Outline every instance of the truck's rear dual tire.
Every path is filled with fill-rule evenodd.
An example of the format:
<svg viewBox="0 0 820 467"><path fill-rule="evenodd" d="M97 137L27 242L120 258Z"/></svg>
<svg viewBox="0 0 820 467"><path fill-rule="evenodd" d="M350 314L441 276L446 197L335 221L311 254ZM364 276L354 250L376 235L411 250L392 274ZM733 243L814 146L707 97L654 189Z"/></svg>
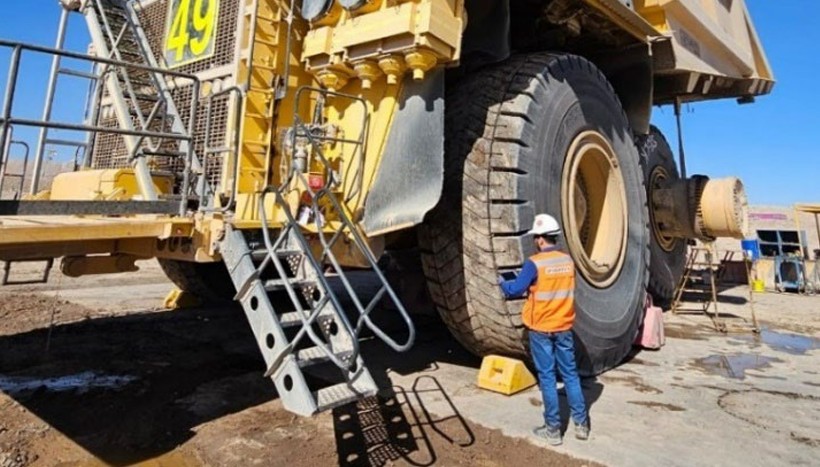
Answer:
<svg viewBox="0 0 820 467"><path fill-rule="evenodd" d="M565 236L562 249L569 250L579 267L575 299L577 315L575 327L578 364L583 375L597 374L618 364L630 350L642 315L647 280L649 229L642 169L629 125L611 85L593 64L579 56L539 53L515 57L498 66L479 72L448 89L446 123L447 132L444 193L438 206L431 212L420 230L423 263L430 293L446 324L465 347L478 355L497 353L518 356L527 355L525 330L520 318L522 301L505 301L497 284L497 273L519 269L533 250L531 237L526 234L536 213L549 213L562 221Z"/></svg>
<svg viewBox="0 0 820 467"><path fill-rule="evenodd" d="M686 260L686 240L678 238L665 237L657 226L650 210L650 227L651 225L649 280L648 290L652 295L656 304L664 307L671 304L675 292L681 280L684 271ZM680 179L672 150L662 132L653 125L648 135L637 137L637 144L643 159L645 181L647 189L647 198L651 204L652 189L665 181L669 182Z"/></svg>
<svg viewBox="0 0 820 467"><path fill-rule="evenodd" d="M223 262L205 263L200 263L168 259L158 259L161 268L170 281L182 290L198 298L204 302L226 302L232 300L235 290L230 276Z"/></svg>

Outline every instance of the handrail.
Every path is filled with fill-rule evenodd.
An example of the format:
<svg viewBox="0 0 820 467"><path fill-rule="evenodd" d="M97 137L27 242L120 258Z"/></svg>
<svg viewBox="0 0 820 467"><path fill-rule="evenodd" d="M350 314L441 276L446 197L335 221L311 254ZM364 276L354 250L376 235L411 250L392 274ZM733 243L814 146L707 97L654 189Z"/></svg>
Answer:
<svg viewBox="0 0 820 467"><path fill-rule="evenodd" d="M225 205L218 208L205 208L203 203L200 204L200 212L219 212L224 213L229 211L234 207L237 196L240 174L239 159L241 148L241 125L243 116L241 111L246 97L246 92L242 87L235 85L213 94L209 95L206 106L206 119L203 144L204 150L202 165L204 170L207 166L207 156L210 154L218 154L224 152L228 152L232 153L232 160L234 172L233 183L229 200ZM209 148L208 145L210 138L212 128L211 121L213 101L215 98L230 94L235 92L237 96L235 119L233 145L227 147ZM205 196L203 191L200 196L203 200ZM216 193L216 187L211 192Z"/></svg>
<svg viewBox="0 0 820 467"><path fill-rule="evenodd" d="M319 224L318 215L315 221L317 229L318 237L323 247L324 253L339 274L339 278L359 311L359 318L356 326L355 335L359 334L364 324L389 346L399 352L409 350L413 345L415 338L415 328L408 313L377 265L377 261L368 245L362 241L361 237L357 232L353 231L356 227L349 218L335 196L324 188L315 193L310 189L308 183L303 174L298 172L297 176L311 194L313 208L317 213L319 208L317 199L325 196L332 204L335 210L342 219L342 226L339 232L343 231L345 227L351 230L351 236L357 247L365 256L383 286L366 307L362 305L354 289L345 276L341 266L332 251L332 244L327 241L323 226ZM399 344L385 333L370 319L369 314L384 294L388 294L396 307L408 328L408 337L405 343ZM319 156L323 159L319 149Z"/></svg>
<svg viewBox="0 0 820 467"><path fill-rule="evenodd" d="M415 328L409 315L378 266L375 257L367 244L362 240L362 235L357 226L349 217L346 209L328 188L338 181L332 179L333 168L323 153L318 138L314 136L299 116L299 104L303 92L317 92L324 96L335 96L360 102L366 111L366 104L362 98L332 91L305 86L296 91L294 110L294 130L291 135L291 146L295 148L297 138L307 138L313 150L312 156L318 160L331 178L321 189L314 191L303 173L295 170L291 165L287 179L275 190L277 201L284 209L289 223L295 222L282 193L286 189L295 182L310 196L312 208L316 214L320 212L319 199L326 196L341 221L341 225L328 242L320 216L316 215L314 221L316 225L317 236L323 248L323 259L328 259L339 275L340 280L356 307L359 315L353 336L357 336L365 325L390 347L397 351L402 352L411 348L415 340ZM347 228L357 248L361 251L383 285L383 286L365 307L345 275L341 266L331 249ZM386 292L390 297L408 328L408 337L406 342L400 344L393 339L371 320L370 313ZM364 152L363 148L367 119L365 110L358 146L363 162ZM264 211L264 195L259 211ZM263 221L263 233L267 228L267 223ZM311 261L315 262L311 254Z"/></svg>
<svg viewBox="0 0 820 467"><path fill-rule="evenodd" d="M159 73L173 77L187 79L192 81L200 81L195 75L167 69L132 63L64 50L20 42L11 41L4 39L0 39L0 47L12 48L19 47L23 50L27 50L40 53L58 55L62 57L109 65L119 67L126 67L155 73Z"/></svg>
<svg viewBox="0 0 820 467"><path fill-rule="evenodd" d="M91 135L102 134L112 134L137 138L137 148L141 146L144 140L155 141L172 140L188 146L184 156L183 183L179 214L184 215L187 210L190 174L193 164L194 128L200 85L200 80L194 75L142 64L126 62L119 60L31 44L0 39L0 48L11 48L12 52L7 80L8 79L0 121L0 156L4 156L7 151L7 145L9 129L14 125L48 129L55 129L84 132ZM21 56L26 52L30 52L68 58L93 63L104 69L101 73L112 73L117 68L125 70L139 70L149 73L155 81L159 76L176 79L176 86L190 85L192 89L190 119L188 125L180 131L166 130L164 125L157 131L144 127L140 129L114 128L101 126L98 121L88 121L82 124L20 118L12 115L13 103L19 78ZM150 125L160 111L162 99L161 98L149 114L147 121ZM135 154L129 154L129 158L134 158Z"/></svg>
<svg viewBox="0 0 820 467"><path fill-rule="evenodd" d="M24 185L30 153L30 148L29 144L23 141L17 141L13 140L13 130L10 134L6 147L2 154L0 154L0 198L2 198L3 189L6 176L7 177L12 177L19 178L19 188L13 199L17 199L23 191ZM8 165L10 157L10 148L15 145L20 146L24 148L23 165L20 173L8 173Z"/></svg>
<svg viewBox="0 0 820 467"><path fill-rule="evenodd" d="M325 352L331 361L340 368L349 370L360 354L359 345L350 323L345 315L337 298L330 288L326 278L321 272L321 267L310 252L309 245L301 232L297 227L298 225L287 207L286 202L279 191L268 187L261 194L259 205L259 214L262 221L262 229L263 238L268 254L260 268L264 267L269 257L272 262L284 284L287 293L294 305L303 324L302 328L281 353L277 361L281 361L287 354L292 352L294 347L303 337L306 332L313 343ZM287 274L278 256L273 243L271 242L265 210L265 197L273 192L277 199L277 203L282 203L288 222L278 238L277 245L286 238L289 233L293 233L311 267L317 272L316 278L321 285L325 296L332 304L338 312L337 316L352 337L352 357L348 363L342 362L314 332L311 325L313 321L323 310L326 301L321 301L322 306L317 306L312 315L308 315L302 306L291 283L287 279ZM274 374L276 370L272 364L266 375Z"/></svg>

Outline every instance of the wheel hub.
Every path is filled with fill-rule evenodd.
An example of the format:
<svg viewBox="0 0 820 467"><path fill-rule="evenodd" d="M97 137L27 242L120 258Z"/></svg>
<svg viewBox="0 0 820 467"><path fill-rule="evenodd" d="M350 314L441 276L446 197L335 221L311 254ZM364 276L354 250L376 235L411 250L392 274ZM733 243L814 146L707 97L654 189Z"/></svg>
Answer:
<svg viewBox="0 0 820 467"><path fill-rule="evenodd" d="M627 239L628 218L625 185L617 155L606 137L596 131L585 131L578 135L571 144L565 162L562 177L562 217L568 248L576 263L579 272L595 287L602 288L610 286L617 278L624 264Z"/></svg>
<svg viewBox="0 0 820 467"><path fill-rule="evenodd" d="M653 209L650 209L650 223L652 227L653 233L658 245L666 252L671 252L675 248L677 239L664 233L666 229L663 222L655 216L655 210L653 205ZM672 179L668 171L663 166L657 166L652 171L650 175L649 186L649 199L652 200L655 190L661 189L667 182Z"/></svg>

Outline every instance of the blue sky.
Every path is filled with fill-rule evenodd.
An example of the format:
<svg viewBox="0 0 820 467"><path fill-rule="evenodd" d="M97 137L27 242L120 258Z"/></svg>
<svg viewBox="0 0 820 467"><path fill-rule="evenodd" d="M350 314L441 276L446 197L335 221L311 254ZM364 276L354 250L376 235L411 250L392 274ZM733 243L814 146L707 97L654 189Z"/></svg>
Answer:
<svg viewBox="0 0 820 467"><path fill-rule="evenodd" d="M733 100L698 103L684 107L684 127L688 170L690 174L701 173L715 177L735 175L744 179L752 204L790 204L796 202L820 202L820 87L815 83L820 77L820 28L815 27L820 14L820 3L816 0L746 0L777 80L773 94L759 98L755 104L740 106ZM0 38L17 40L46 45L53 44L60 11L56 0L5 1L3 20L0 24ZM49 60L42 56L27 56L23 63L21 82L15 107L15 115L36 118L41 114ZM55 118L80 122L86 83L78 79L62 78L55 110ZM672 107L655 108L653 119L676 149L675 123ZM84 50L88 40L82 18L72 14L67 45L74 50ZM9 51L0 50L0 89L4 89ZM34 144L37 133L20 127L14 136ZM56 159L67 160L73 151L60 151ZM65 132L54 135L63 138L76 138L80 136ZM79 69L85 69L83 64L68 63Z"/></svg>

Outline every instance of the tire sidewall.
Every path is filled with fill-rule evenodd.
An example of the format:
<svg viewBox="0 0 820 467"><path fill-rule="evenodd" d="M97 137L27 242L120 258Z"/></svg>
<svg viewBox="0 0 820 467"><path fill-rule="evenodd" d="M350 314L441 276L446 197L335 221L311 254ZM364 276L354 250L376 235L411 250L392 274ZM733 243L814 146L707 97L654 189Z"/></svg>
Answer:
<svg viewBox="0 0 820 467"><path fill-rule="evenodd" d="M538 213L543 212L562 218L561 202L562 176L569 148L576 136L587 130L597 131L608 139L617 155L626 189L627 211L627 241L623 266L615 282L607 288L599 289L592 285L579 273L577 277L575 301L576 309L575 331L579 348L578 358L581 371L586 374L597 373L618 363L607 358L607 353L619 361L624 355L624 343L630 346L637 331L645 298L647 249L648 241L646 202L639 156L626 119L615 94L594 68L587 70L573 68L569 70L553 70L545 76L547 81L542 91L551 95L540 101L545 103L536 124L538 139L534 149L537 155L536 177L531 177L530 191ZM566 242L562 240L562 249L566 251Z"/></svg>
<svg viewBox="0 0 820 467"><path fill-rule="evenodd" d="M669 251L663 248L656 238L654 231L650 231L650 275L649 290L658 305L667 305L671 302L676 288L682 277L685 266L687 244L684 239L676 239ZM665 169L672 181L680 178L672 150L666 139L657 127L651 126L649 135L638 137L638 144L645 167L644 177L647 188L647 199L651 200L650 186L653 172L659 167ZM650 223L654 221L650 211Z"/></svg>

